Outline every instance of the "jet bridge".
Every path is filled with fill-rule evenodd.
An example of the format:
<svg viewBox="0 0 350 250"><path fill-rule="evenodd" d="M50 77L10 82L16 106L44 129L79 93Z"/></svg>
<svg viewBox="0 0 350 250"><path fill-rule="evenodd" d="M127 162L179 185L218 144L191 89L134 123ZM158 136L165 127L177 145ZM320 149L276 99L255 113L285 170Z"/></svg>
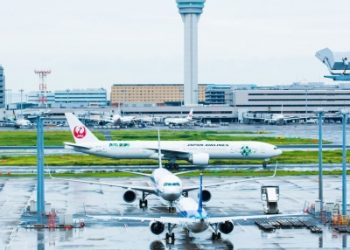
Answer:
<svg viewBox="0 0 350 250"><path fill-rule="evenodd" d="M350 81L350 52L334 52L329 49L330 48L326 48L319 51L317 51L315 56L326 65L330 73L330 75L325 76L325 78L329 78L334 80L335 81Z"/></svg>

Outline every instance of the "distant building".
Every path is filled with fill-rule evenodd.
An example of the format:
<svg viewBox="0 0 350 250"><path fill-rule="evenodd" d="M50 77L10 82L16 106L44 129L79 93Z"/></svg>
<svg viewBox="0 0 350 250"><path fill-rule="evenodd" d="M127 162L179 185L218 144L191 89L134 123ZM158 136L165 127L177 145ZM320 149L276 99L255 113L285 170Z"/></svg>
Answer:
<svg viewBox="0 0 350 250"><path fill-rule="evenodd" d="M295 83L289 86L282 86L260 87L256 89L246 90L233 90L231 94L231 101L230 105L235 107L238 111L265 113L303 113L311 113L316 111L321 107L325 112L332 113L338 112L343 108L350 108L350 88L343 88L339 85L326 85L322 83L315 83L305 84Z"/></svg>
<svg viewBox="0 0 350 250"><path fill-rule="evenodd" d="M5 108L5 101L6 97L5 88L5 79L3 71L3 68L0 64L0 108Z"/></svg>
<svg viewBox="0 0 350 250"><path fill-rule="evenodd" d="M124 105L125 106L145 104L151 104L159 106L165 105L170 106L180 106L183 102L183 84L114 84L111 89L111 105L114 106ZM198 93L200 103L205 103L205 92L206 84L199 84Z"/></svg>
<svg viewBox="0 0 350 250"><path fill-rule="evenodd" d="M205 95L205 104L210 105L225 105L223 104L229 105L230 103L231 94L233 90L242 90L255 89L257 86L254 84L210 84L206 86Z"/></svg>
<svg viewBox="0 0 350 250"><path fill-rule="evenodd" d="M53 108L72 108L95 107L104 107L108 105L107 97L107 93L105 89L102 88L98 89L71 89L55 91L47 93L47 103L48 107ZM39 92L32 92L28 97L28 102L34 103L39 105L39 96L40 98Z"/></svg>

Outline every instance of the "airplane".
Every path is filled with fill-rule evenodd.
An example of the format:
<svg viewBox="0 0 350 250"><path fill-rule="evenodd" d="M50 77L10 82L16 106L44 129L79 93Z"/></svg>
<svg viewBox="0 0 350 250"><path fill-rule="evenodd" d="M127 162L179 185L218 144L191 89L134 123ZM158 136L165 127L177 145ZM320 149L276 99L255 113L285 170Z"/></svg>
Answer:
<svg viewBox="0 0 350 250"><path fill-rule="evenodd" d="M228 234L232 232L234 228L234 221L241 220L247 220L277 217L299 216L303 214L292 214L262 215L241 216L221 217L213 217L209 216L203 207L204 198L202 178L202 173L200 176L200 181L198 197L198 202L191 198L182 196L177 202L176 205L179 216L175 217L166 216L158 217L127 217L123 216L114 218L119 221L134 221L149 222L150 231L156 235L161 235L166 229L166 244L174 244L175 239L174 228L178 226L184 228L187 233L200 233L210 229L212 232L212 240L217 240L221 239L221 233Z"/></svg>
<svg viewBox="0 0 350 250"><path fill-rule="evenodd" d="M169 212L173 212L175 208L174 203L183 195L187 197L189 192L198 189L198 186L183 186L182 182L178 175L190 172L190 171L179 172L175 174L162 167L162 159L160 141L160 134L158 129L158 159L159 165L157 169L153 170L152 174L148 174L137 172L123 171L125 172L148 177L151 181L152 187L137 186L108 183L103 182L87 181L73 179L55 178L67 181L80 183L102 185L127 189L123 196L124 202L131 203L136 200L136 191L142 192L142 197L139 201L139 208L147 208L148 206L147 196L152 194L158 196L161 200L169 204ZM235 184L243 181L230 181L228 182L222 182L209 184L204 186L205 188L226 185ZM211 198L211 193L207 189L202 191L203 202L208 202ZM276 163L275 171L272 177L275 176L277 169L277 164ZM242 180L247 181L252 179L256 180L256 178Z"/></svg>
<svg viewBox="0 0 350 250"><path fill-rule="evenodd" d="M186 118L182 117L183 118L167 118L164 120L164 124L167 126L181 125L185 125L190 123L192 121L193 115L193 110L192 108Z"/></svg>
<svg viewBox="0 0 350 250"><path fill-rule="evenodd" d="M209 159L259 159L264 160L263 165L266 168L266 161L273 157L280 155L283 152L275 146L264 142L246 141L163 141L161 150L162 158L169 161L166 167L173 168L177 168L176 160L185 160L195 165L200 165L204 166L209 164ZM76 143L65 142L65 148L84 153L118 159L158 159L157 150L157 141L100 141L86 126L82 124L76 116L71 113L65 113L67 120L74 139Z"/></svg>
<svg viewBox="0 0 350 250"><path fill-rule="evenodd" d="M31 127L34 125L31 121L25 118L23 117L25 116L18 117L13 109L13 118L5 118L5 124L9 124L7 125L12 126L18 129L22 128L26 128Z"/></svg>
<svg viewBox="0 0 350 250"><path fill-rule="evenodd" d="M295 116L287 116L282 113L280 114L272 114L271 118L265 118L264 121L265 123L272 124L284 124L290 122L302 120L303 118Z"/></svg>

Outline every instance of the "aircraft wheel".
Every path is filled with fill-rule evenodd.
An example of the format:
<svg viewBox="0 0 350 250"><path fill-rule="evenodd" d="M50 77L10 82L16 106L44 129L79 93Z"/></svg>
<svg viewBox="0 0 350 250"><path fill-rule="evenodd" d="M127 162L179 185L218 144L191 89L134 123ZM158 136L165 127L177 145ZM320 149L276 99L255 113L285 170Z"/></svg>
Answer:
<svg viewBox="0 0 350 250"><path fill-rule="evenodd" d="M175 240L175 236L174 233L169 234L171 233L166 233L166 243L169 244L174 244Z"/></svg>
<svg viewBox="0 0 350 250"><path fill-rule="evenodd" d="M139 207L142 209L143 208L147 208L148 206L148 202L149 201L140 199L139 203Z"/></svg>

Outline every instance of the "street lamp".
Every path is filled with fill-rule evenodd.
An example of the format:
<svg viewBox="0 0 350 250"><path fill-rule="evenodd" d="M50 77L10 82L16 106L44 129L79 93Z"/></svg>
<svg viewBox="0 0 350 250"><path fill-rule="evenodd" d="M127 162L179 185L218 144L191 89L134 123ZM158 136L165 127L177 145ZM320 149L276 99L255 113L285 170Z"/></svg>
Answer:
<svg viewBox="0 0 350 250"><path fill-rule="evenodd" d="M348 113L344 108L342 111L341 109L342 119L342 215L346 217L347 209L347 182L346 184L347 178L347 164L346 159L347 155L346 148L347 150L346 135L346 127L347 123Z"/></svg>
<svg viewBox="0 0 350 250"><path fill-rule="evenodd" d="M316 114L318 115L318 127L319 131L318 142L318 153L319 179L319 192L320 208L321 213L323 210L323 168L322 163L323 157L322 152L323 148L322 142L323 144L322 124L324 112L322 108L321 110L320 108L316 110Z"/></svg>

